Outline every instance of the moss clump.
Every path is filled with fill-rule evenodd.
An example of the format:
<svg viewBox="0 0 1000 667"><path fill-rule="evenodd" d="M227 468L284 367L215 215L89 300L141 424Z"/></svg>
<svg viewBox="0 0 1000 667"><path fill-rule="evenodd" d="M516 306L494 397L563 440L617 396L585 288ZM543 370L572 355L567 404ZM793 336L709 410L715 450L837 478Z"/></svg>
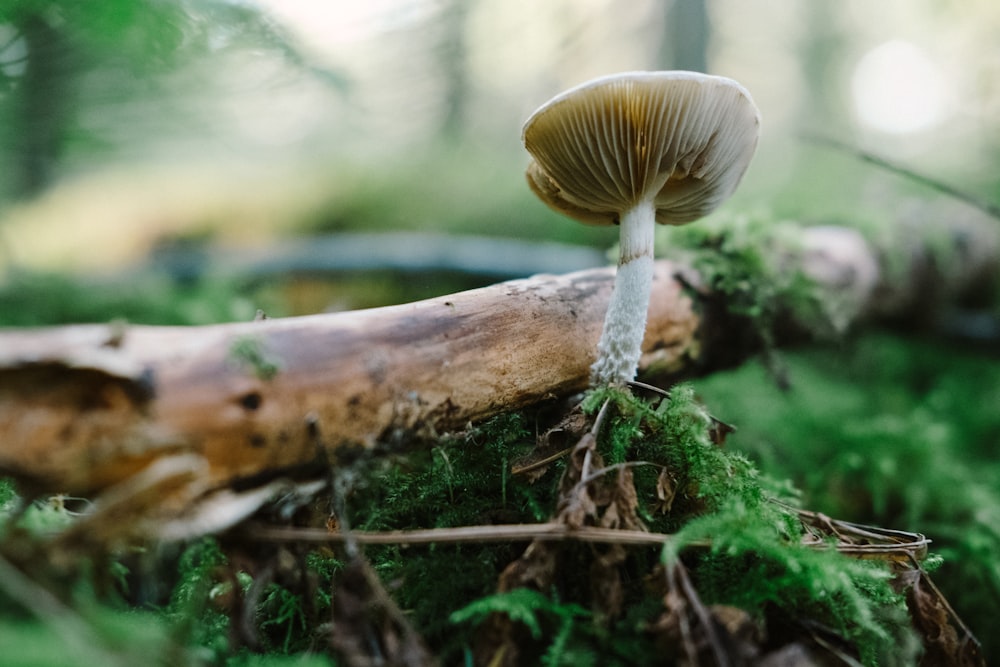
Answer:
<svg viewBox="0 0 1000 667"><path fill-rule="evenodd" d="M594 548L577 545L559 546L560 570L549 589L495 593L496 580L524 549L513 545L441 545L428 549L389 547L366 551L383 580L397 582L393 594L437 652L450 661L472 653L476 640L476 621L500 613L525 628L520 658L558 665L569 656L600 655L602 664L643 664L656 656L656 637L649 631L663 603L640 583L660 564L686 563L706 604L734 604L746 610L757 624L779 633L792 632L802 618L833 629L868 664L907 664L917 650L906 621L904 600L890 585L893 574L888 564L853 560L831 549L818 551L801 545L803 526L785 503L795 500L787 485L763 477L746 457L726 451L713 441L715 423L695 398L691 386L673 387L669 398L652 404L611 389L591 393L582 407L592 414L607 400L613 404L600 433L600 451L611 468L633 470L638 514L651 531L678 532L662 549L638 547L619 566L629 613L601 621L591 610ZM352 500L351 514L361 518L360 527L383 529L540 521L539 507L553 509L559 496L558 477L569 463L563 460L533 484L505 473L517 448L526 444L526 417L509 414L421 456L381 466L381 474L364 474L365 486ZM674 493L667 509L663 501L664 472Z"/></svg>
<svg viewBox="0 0 1000 667"><path fill-rule="evenodd" d="M407 619L445 664L461 663L478 654L494 618L508 619L523 664L626 665L649 664L670 655L681 660L686 649L674 629L679 615L701 607L709 616L736 607L753 629L753 639L739 639L741 649L761 657L792 642L810 642L819 628L841 653L869 665L914 665L920 648L909 626L904 598L893 587L896 570L889 562L859 560L837 553L832 533L826 549L802 544L807 533L795 507L799 499L790 485L763 474L748 457L729 449L748 435L729 436L696 398L692 385L677 385L665 396L646 401L612 388L591 392L582 405L587 426L567 441L583 440L605 402L609 405L599 423L589 486L596 507L584 520L597 525L610 511L635 514L628 522L663 536L657 544L625 547L616 544L548 543L554 570L545 586L497 589L527 552L523 543L478 543L367 547L363 554ZM198 542L161 564L173 582L168 598L145 601L148 613L170 631L163 651L202 658L210 664L255 664L250 648L275 658L330 650L328 621L338 598L345 556L337 549L256 543L251 533ZM540 411L504 415L461 434L441 438L407 456L362 460L341 473L349 484L338 520L354 529L383 530L542 522L551 520L568 490L559 481L577 465L578 457L569 454L528 476L511 474L512 463L533 450L537 434L556 418ZM694 593L679 590L663 572L686 571ZM2 623L25 623L25 615L8 604ZM841 397L829 405L854 405L854 400ZM697 629L700 621L692 615L684 622ZM675 603L683 593L687 611ZM163 577L154 567L144 576ZM335 658L316 656L322 665Z"/></svg>
<svg viewBox="0 0 1000 667"><path fill-rule="evenodd" d="M788 625L807 619L827 626L851 642L864 664L906 664L915 659L918 643L909 631L904 599L891 585L894 574L888 564L856 560L839 554L833 549L819 550L802 546L803 527L789 506L797 501L788 486L763 476L745 456L718 447L712 440L713 419L697 401L690 385L672 387L669 398L654 406L620 395L612 396L619 414L608 426L608 441L630 441L628 456L662 464L673 476L682 497L675 500L673 510L653 519L653 526L678 531L664 547L665 564L686 562L704 603L733 605L751 614L761 625L788 632ZM655 498L650 480L635 476L639 498ZM604 398L599 391L591 400Z"/></svg>
<svg viewBox="0 0 1000 667"><path fill-rule="evenodd" d="M787 487L762 476L746 457L726 450L713 439L715 422L695 398L692 386L679 385L665 399L648 402L611 389L592 392L582 406L592 416L605 401L611 403L599 433L597 453L609 466L594 478L614 479L616 470L632 470L637 515L650 531L674 534L658 546L633 547L610 567L596 567L606 548L572 543L553 545L559 567L545 590L523 588L497 593L497 583L524 552L523 544L439 544L427 547L369 547L364 554L417 631L447 664L467 660L477 650L487 618L502 616L523 629L518 648L521 658L542 665L593 664L612 665L650 664L672 640L656 629L664 614L665 590L647 584L660 568L686 567L702 604L738 606L767 637L807 636L806 627L825 626L866 664L904 664L915 655L902 597L891 588L892 572L886 563L857 561L831 550L802 547L803 527L787 503L795 501ZM547 520L560 500L560 477L574 459L561 459L536 481L509 474L512 460L532 446L533 417L511 413L405 458L369 460L351 470L354 483L341 519L358 529L377 530L538 522ZM202 656L211 663L255 664L245 649L232 652L233 628L251 618L257 649L275 657L326 648L323 620L329 618L342 560L326 548L297 552L313 583L302 587L303 577L260 579L287 547L248 550L248 544L203 540L188 547L176 562L176 584L156 615L172 629L173 651ZM608 616L597 592L618 586L625 605ZM249 616L236 601L255 606ZM753 649L761 654L771 648L762 642Z"/></svg>
<svg viewBox="0 0 1000 667"><path fill-rule="evenodd" d="M830 300L819 285L802 271L803 264L800 260L804 252L802 224L789 221L776 221L770 216L741 214L730 216L719 215L701 223L671 229L662 250L665 256L678 259L696 270L707 288L725 297L724 302L729 313L756 322L756 332L766 338L774 331L777 318L790 313L797 322L810 324L814 329L813 333L829 333L838 315L827 310Z"/></svg>
<svg viewBox="0 0 1000 667"><path fill-rule="evenodd" d="M848 520L926 533L933 541L935 553L944 560L935 578L950 602L981 640L987 656L1000 655L1000 641L992 630L992 619L1000 617L1000 569L997 565L1000 542L1000 470L995 453L1000 426L1000 363L974 350L941 341L921 340L885 332L869 334L840 349L810 349L786 354L792 391L781 392L768 382L764 368L755 364L697 381L698 392L726 419L739 423L738 444L762 467L774 475L791 479L802 490L804 503L813 509Z"/></svg>
<svg viewBox="0 0 1000 667"><path fill-rule="evenodd" d="M736 606L748 613L773 634L801 632L811 624L825 628L849 642L864 665L913 665L920 651L919 641L910 629L904 597L892 585L895 574L888 564L851 558L839 554L834 549L820 550L800 545L801 531L794 528L780 510L752 509L733 498L718 511L692 520L677 535L677 544L667 551L667 559L681 557L675 552L688 543L712 542L710 549L689 559L696 586L704 602Z"/></svg>
<svg viewBox="0 0 1000 667"><path fill-rule="evenodd" d="M246 335L233 340L229 350L229 358L235 363L245 368L258 378L266 381L274 378L280 370L280 365L278 361L270 356L265 349L262 341L257 337L250 335Z"/></svg>

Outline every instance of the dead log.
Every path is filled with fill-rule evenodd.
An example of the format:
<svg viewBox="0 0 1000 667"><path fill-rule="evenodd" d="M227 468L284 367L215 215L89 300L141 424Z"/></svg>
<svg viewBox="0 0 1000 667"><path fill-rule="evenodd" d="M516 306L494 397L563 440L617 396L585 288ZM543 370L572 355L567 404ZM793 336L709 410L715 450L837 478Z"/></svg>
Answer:
<svg viewBox="0 0 1000 667"><path fill-rule="evenodd" d="M4 332L0 343L0 470L50 490L91 493L128 477L159 456L194 452L209 462L211 483L221 483L305 464L346 445L368 446L409 430L450 431L487 416L584 389L612 283L612 268L555 276L541 276L404 305L353 312L192 328L95 325ZM646 348L662 361L679 362L692 348L699 319L668 263L658 266L655 304L651 312Z"/></svg>
<svg viewBox="0 0 1000 667"><path fill-rule="evenodd" d="M354 312L199 327L88 325L0 332L0 469L36 491L94 493L126 480L158 459L179 454L205 462L200 476L203 488L250 487L353 446L369 447L418 430L428 434L458 429L492 415L584 390L612 284L613 269L596 269L559 276L539 276L415 303ZM825 228L806 231L800 249L778 258L790 270L803 270L832 297L840 327L869 312L893 314L922 301L911 286L927 284L927 253L909 252L903 270L880 274L880 257L855 231ZM742 359L752 352L726 343L739 335L723 329L733 321L719 318L710 294L698 296L699 277L686 267L658 262L641 367L676 373L714 367L714 353L726 347L726 358ZM981 279L984 267L997 265L996 233L991 230L991 244L973 243L975 261L965 259L950 291Z"/></svg>

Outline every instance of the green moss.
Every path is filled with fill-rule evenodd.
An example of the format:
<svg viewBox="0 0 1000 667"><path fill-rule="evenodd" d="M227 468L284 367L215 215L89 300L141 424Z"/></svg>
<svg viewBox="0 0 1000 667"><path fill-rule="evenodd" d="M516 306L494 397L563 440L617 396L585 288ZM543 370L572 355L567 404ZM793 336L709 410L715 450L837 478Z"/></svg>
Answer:
<svg viewBox="0 0 1000 667"><path fill-rule="evenodd" d="M226 654L229 620L221 610L212 607L211 601L220 594L220 570L228 562L215 539L206 538L190 546L181 554L176 567L178 579L163 610L164 616L174 624L176 636L186 645L201 647L211 655L220 656Z"/></svg>
<svg viewBox="0 0 1000 667"><path fill-rule="evenodd" d="M522 649L540 664L585 664L596 655L604 665L648 664L659 651L648 629L662 611L661 593L652 592L642 583L659 563L684 563L704 603L734 605L748 612L757 623L780 635L806 623L817 623L846 638L865 664L906 664L916 652L900 596L891 589L889 566L801 546L802 527L789 505L798 502L790 485L761 472L750 458L736 451L756 431L731 415L727 392L712 407L741 428L720 446L714 422L689 385L677 385L664 400L647 402L610 388L590 393L582 406L593 418L605 401L611 402L599 433L598 448L607 465L628 465L634 474L639 516L651 531L676 534L662 547L631 547L619 568L626 613L601 622L591 609L590 566L597 552L590 545L569 543L558 547L560 567L550 590L495 593L502 571L523 553L524 544L442 544L420 547L368 547L364 553L416 629L446 663L460 663L470 655L479 623L490 613L502 613L524 627L528 643ZM459 435L443 438L407 456L360 461L349 474L355 481L343 520L356 529L381 530L545 521L555 511L564 459L534 482L510 473L511 463L531 448L540 414L505 414ZM178 559L170 599L154 615L161 618L180 650L202 655L212 664L255 664L249 654L230 649L230 612L223 602L231 592L230 559L213 539L191 544ZM258 599L253 623L268 656L296 655L317 644L321 621L327 618L341 563L332 551L313 549L304 556L315 585L307 606L304 589L282 581L269 584ZM878 421L875 438L887 439L894 429L911 441L920 432L938 447L956 438L928 417L905 428ZM962 554L985 558L994 544L986 532L966 539ZM866 398L833 395L825 403L839 411L859 409ZM762 400L758 377L747 386L720 384L752 400ZM910 366L907 357L889 349L881 366L900 371ZM796 392L809 367L793 354L791 366ZM783 455L787 467L767 463L764 468L808 480L793 472L794 456ZM253 585L253 571L240 569L235 579L244 593ZM658 494L666 470L675 495L668 504ZM929 391L939 409L971 410ZM801 464L815 462L822 451L802 449ZM905 397L886 394L880 399L897 407ZM806 430L817 427L805 413L797 415ZM860 486L887 480L879 476L857 479ZM769 423L777 435L801 432ZM891 486L881 507L894 506ZM814 368L818 393L823 375ZM885 526L918 529L888 521ZM807 489L805 503L816 499ZM815 437L833 437L821 429Z"/></svg>
<svg viewBox="0 0 1000 667"><path fill-rule="evenodd" d="M12 481L4 478L0 478L0 516L4 515L12 509L17 497L15 488Z"/></svg>
<svg viewBox="0 0 1000 667"><path fill-rule="evenodd" d="M548 667L556 667L560 665L597 665L597 654L601 656L600 664L620 664L619 659L628 655L636 656L638 651L626 651L624 655L619 651L609 651L606 647L595 652L595 644L608 643L606 635L598 639L602 633L594 631L591 612L577 604L560 602L555 598L530 589L519 588L508 592L490 595L477 600L451 614L450 622L454 624L479 624L494 614L500 614L525 627L533 643L542 645L543 649L535 649L538 654L538 664ZM532 647L524 647L529 653Z"/></svg>
<svg viewBox="0 0 1000 667"><path fill-rule="evenodd" d="M884 333L865 336L840 349L812 349L786 354L792 391L780 392L768 383L764 369L755 364L697 381L697 390L724 419L740 424L732 441L773 475L791 478L803 491L802 502L810 508L848 520L926 533L934 542L934 551L945 560L935 578L952 604L981 639L987 656L1000 654L1000 646L989 620L1000 617L1000 570L996 554L1000 553L1000 474L994 450L1000 434L1000 413L992 407L1000 404L1000 363L981 354L938 341L921 341Z"/></svg>
<svg viewBox="0 0 1000 667"><path fill-rule="evenodd" d="M227 667L329 667L337 664L331 657L320 654L282 655L245 653L229 658L223 663Z"/></svg>
<svg viewBox="0 0 1000 667"><path fill-rule="evenodd" d="M755 323L758 334L766 339L773 329L776 317L783 313L791 313L797 321L812 324L818 334L830 330L832 313L825 311L822 288L804 274L797 260L803 253L802 224L790 221L778 221L768 214L718 215L698 224L672 228L663 238L661 255L678 259L697 270L706 287L724 296L727 309L735 315L744 317Z"/></svg>
<svg viewBox="0 0 1000 667"><path fill-rule="evenodd" d="M4 536L8 530L22 531L25 535L42 536L54 534L72 524L78 514L68 508L72 505L81 505L78 509L85 511L89 506L88 502L79 503L82 499L56 495L30 504L22 508L20 501L10 480L0 480L0 496L5 489L10 493L6 501L0 504L0 517L5 517L17 511L17 519L14 525L0 521L0 537Z"/></svg>
<svg viewBox="0 0 1000 667"><path fill-rule="evenodd" d="M716 512L694 519L677 534L677 545L667 552L668 563L686 543L710 540L712 549L695 557L693 568L697 588L704 602L736 606L763 621L777 624L818 623L832 629L852 642L865 665L913 665L919 654L919 642L909 629L905 599L890 586L893 574L887 564L848 558L832 550L816 550L799 544L800 533L775 506L750 508L734 498Z"/></svg>
<svg viewBox="0 0 1000 667"><path fill-rule="evenodd" d="M687 546L711 542L708 553L698 553L694 570L697 586L707 602L738 606L763 621L776 610L786 619L810 619L827 624L854 643L865 664L906 664L915 659L917 646L907 627L904 599L890 587L892 573L886 564L860 561L842 556L834 550L819 551L801 546L802 527L784 505L770 500L794 501L794 497L772 495L784 486L765 479L747 458L714 445L710 436L711 419L696 399L691 385L673 386L669 398L655 408L612 390L597 392L589 399L588 407L604 399L612 399L619 414L608 426L612 449L622 449L619 439L631 442L627 457L664 465L674 475L679 489L688 496L687 512L670 523L678 524L675 540L665 546L664 557L668 564L679 558ZM653 498L653 490L637 479L639 498Z"/></svg>
<svg viewBox="0 0 1000 667"><path fill-rule="evenodd" d="M646 402L610 389L589 393L583 405L592 420L606 400L611 406L599 434L599 451L607 465L630 466L638 500L637 515L651 531L676 535L662 547L631 547L619 567L626 612L610 620L593 612L589 581L597 547L570 543L559 547L559 570L550 590L496 593L497 579L524 551L523 543L368 547L364 554L419 633L446 663L461 663L471 654L478 623L490 613L501 613L523 625L532 644L525 649L542 664L644 664L660 656L647 628L662 610L662 597L642 584L657 565L683 563L705 604L737 605L770 630L788 632L803 621L817 623L846 638L865 664L905 664L916 656L900 597L889 587L889 567L801 546L802 527L787 505L801 505L844 519L926 533L934 539L941 588L987 643L987 654L1000 652L988 630L1000 597L1000 473L993 450L1000 433L1000 373L994 360L946 346L882 335L851 341L849 346L786 354L790 391L780 392L757 364L671 389L669 399ZM348 473L353 482L342 519L354 529L385 530L546 521L555 511L566 460L556 461L537 481L511 474L511 463L530 450L547 421L542 409L500 416L458 435L398 444L411 455L359 462ZM303 558L316 584L311 590L284 579L264 587L252 616L266 658L230 647L231 610L223 602L234 584L225 568L236 568L235 583L245 593L254 583L253 570L209 539L189 546L169 567L170 598L150 601L142 614L176 646L212 664L281 664L321 643L341 562L333 551L314 548ZM797 228L755 215L674 230L669 245L691 259L711 288L725 295L733 313L750 321L766 344L771 326L788 308L823 334L832 329L817 288L799 273L784 270L772 260L799 247ZM270 378L281 369L257 340L248 336L233 344L232 359L260 377ZM55 505L31 507L21 523L40 534L74 520ZM0 633L12 628L43 643L49 632L18 609L0 611ZM739 429L722 444L707 408ZM31 301L7 292L1 298L28 313ZM12 487L0 485L0 506L12 508ZM126 629L124 645L146 640L146 635ZM251 555L264 561L274 553L259 547ZM104 621L87 619L96 630Z"/></svg>
<svg viewBox="0 0 1000 667"><path fill-rule="evenodd" d="M250 371L258 378L264 380L269 380L274 378L280 370L280 363L267 352L261 339L252 335L244 335L236 339L231 343L229 351L229 358L234 362Z"/></svg>
<svg viewBox="0 0 1000 667"><path fill-rule="evenodd" d="M503 614L515 622L523 624L529 631L532 638L538 640L544 635L540 616L547 615L565 621L591 615L587 610L575 604L561 604L540 592L524 588L519 588L512 591L485 596L450 614L449 622L457 624L482 621L492 614Z"/></svg>
<svg viewBox="0 0 1000 667"><path fill-rule="evenodd" d="M781 487L767 480L761 480L758 471L744 456L720 448L712 440L713 419L702 405L695 400L693 388L685 383L672 388L668 399L654 405L636 400L616 389L601 389L591 392L584 404L584 409L592 412L607 399L613 401L615 409L602 436L609 462L640 461L653 465L636 467L634 471L640 498L656 498L655 486L661 470L668 470L677 490L674 502L679 503L681 510L656 517L651 511L646 513L660 532L672 532L688 514L714 511L731 498L736 497L749 507L760 508L766 499L765 488L775 490Z"/></svg>
<svg viewBox="0 0 1000 667"><path fill-rule="evenodd" d="M785 505L771 502L777 489L787 502L787 486L763 478L747 458L720 448L711 440L711 419L694 398L691 386L674 386L669 399L653 406L610 388L591 393L583 407L592 413L607 400L613 407L600 434L601 449L609 463L642 462L634 467L638 496L653 530L681 530L665 551L668 561L692 550L695 576L708 601L740 605L763 623L771 618L808 619L827 624L852 642L867 664L904 664L915 655L915 645L907 625L902 598L888 585L892 574L886 564L856 561L832 550L818 551L800 546L802 527ZM489 612L499 612L525 625L534 636L553 638L537 649L539 655L564 655L585 649L615 664L615 656L630 655L630 660L642 662L650 659L648 637L638 629L653 618L622 620L614 626L613 635L633 648L625 652L583 615L560 615L561 605L585 604L579 584L558 583L548 599L535 591L519 591L498 595L486 591L449 616L453 622L471 622ZM670 470L679 492L670 512L659 512L653 508L659 469ZM464 566L452 576L452 582L471 574L481 547L444 548L440 550ZM401 562L414 560L430 581L446 574L415 554L396 551L388 557L401 559L391 569L394 574L408 570ZM641 548L624 565L630 580L639 581L656 559L643 558ZM638 609L655 614L655 601L637 588L625 593ZM587 550L566 546L564 567L586 557ZM449 587L449 603L433 610L432 618L455 602L455 585ZM434 595L433 588L416 585L418 592L413 601ZM481 572L483 589L493 584L487 572ZM476 591L472 585L458 598L465 600ZM706 539L713 545L707 552L700 547ZM439 493L442 499L448 494L443 485ZM887 656L905 656L896 662ZM415 619L424 618L417 609Z"/></svg>

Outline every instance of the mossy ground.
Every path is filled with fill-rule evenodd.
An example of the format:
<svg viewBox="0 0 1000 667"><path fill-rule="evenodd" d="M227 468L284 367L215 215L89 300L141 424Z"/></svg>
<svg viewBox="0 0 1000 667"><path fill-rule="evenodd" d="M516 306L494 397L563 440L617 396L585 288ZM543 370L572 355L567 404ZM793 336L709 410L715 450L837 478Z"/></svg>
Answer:
<svg viewBox="0 0 1000 667"><path fill-rule="evenodd" d="M788 353L672 388L669 399L592 394L585 403L591 421L605 398L613 403L597 439L615 499L615 470L629 469L635 492L634 519L651 531L674 536L659 546L629 547L613 567L601 567L602 548L576 543L558 546L558 569L545 588L496 592L508 566L524 554L525 543L450 544L366 547L363 554L404 617L445 664L467 664L481 645L483 628L498 617L509 618L526 664L647 665L684 650L677 629L681 610L739 608L751 631L741 647L765 652L821 629L847 655L871 665L913 664L920 652L903 597L892 585L893 567L883 560L862 560L801 545L803 526L789 506L800 506L838 518L930 535L935 579L958 612L984 642L987 657L1000 655L990 624L1000 615L1000 468L994 454L1000 435L1000 363L990 352L890 333L874 334ZM151 544L140 551L75 555L72 572L46 565L43 535L74 520L64 501L33 506L3 537L0 552L29 572L10 571L0 587L0 636L6 665L41 665L144 662L233 665L338 664L329 642L336 595L350 561L341 548L248 543L229 534L170 549ZM352 465L339 519L360 531L542 522L553 516L561 500L560 477L573 460L564 456L536 480L511 472L561 410L542 405L527 412L503 415L463 433L421 443L408 455L363 460ZM252 302L228 285L189 285L173 297L164 286L165 313L153 314L159 292L120 296L81 312L93 299L58 279L27 278L0 295L10 325L106 318L109 310L132 320L189 323L252 317ZM788 305L817 321L817 333L827 333L815 292L797 276L773 272L760 259L768 246L752 223L690 232L685 247L708 250L698 268L762 334ZM617 587L623 602L612 614L595 591L594 583ZM708 412L737 428L723 443ZM677 589L681 569L697 593L697 601ZM0 483L0 505L12 511L13 488Z"/></svg>
<svg viewBox="0 0 1000 667"><path fill-rule="evenodd" d="M697 381L697 391L724 418L740 425L733 441L769 474L792 481L802 492L803 505L843 519L924 533L933 540L932 549L943 561L935 577L947 597L985 645L987 656L1000 656L1000 644L992 631L993 619L1000 618L1000 569L995 556L1000 552L1000 467L996 455L1000 430L1000 359L941 340L904 337L886 331L872 333L836 347L822 347L784 355L792 387L787 391L778 390L759 363Z"/></svg>
<svg viewBox="0 0 1000 667"><path fill-rule="evenodd" d="M688 572L703 604L737 606L771 638L786 637L810 623L825 627L865 664L911 664L918 652L902 596L892 588L890 565L801 546L801 524L778 500L798 503L786 476L804 489L801 502L836 516L929 533L946 563L937 578L970 622L987 623L996 571L991 555L998 533L985 522L1000 503L992 475L983 468L989 451L968 446L996 433L995 415L980 415L958 396L945 400L941 393L972 391L955 385L971 359L928 373L941 356L925 355L927 344L881 335L857 341L840 368L831 367L834 352L809 350L787 356L795 388L786 394L774 389L758 366L672 389L670 399L650 402L616 395L598 442L607 465L632 463L638 501L637 516L651 531L675 534L663 547L632 547L619 569L627 603L617 618L597 616L591 585L594 548L583 544L560 546L560 571L549 590L496 593L498 577L524 550L524 543L367 547L364 554L408 620L445 664L463 664L472 656L478 627L493 613L505 615L524 628L523 655L540 664L652 664L667 641L652 629L664 611L663 590L649 583L659 568L680 563ZM208 664L338 664L326 651L331 599L345 554L320 547L303 554L312 584L304 589L294 577L269 583L250 616L258 642L256 651L232 648L233 585L249 591L253 577L245 546L227 553L225 537L194 542L176 556L143 560L124 554L117 559L134 570L113 593L93 591L85 568L58 591L82 636L67 635L60 623L35 617L4 590L2 631L10 638L12 664L72 664L76 643L85 642L96 655L129 656L146 648L165 662L178 658ZM345 518L357 529L381 530L545 521L556 506L565 458L533 482L510 472L512 462L532 448L543 413L508 414L404 457L374 459L355 465ZM827 392L843 383L854 388L860 374L875 369L899 390L867 385L880 399ZM721 447L713 441L712 423L695 391L739 429ZM137 605L136 590L142 577L163 577L162 567L173 571L171 588ZM34 508L22 521L48 526L60 514L50 506ZM657 489L666 470L676 493L667 510ZM885 470L890 459L909 468L904 477ZM960 453L981 465L943 464ZM608 395L592 395L585 404L593 412ZM923 371L902 360L911 355L923 358ZM960 405L961 425L945 422Z"/></svg>

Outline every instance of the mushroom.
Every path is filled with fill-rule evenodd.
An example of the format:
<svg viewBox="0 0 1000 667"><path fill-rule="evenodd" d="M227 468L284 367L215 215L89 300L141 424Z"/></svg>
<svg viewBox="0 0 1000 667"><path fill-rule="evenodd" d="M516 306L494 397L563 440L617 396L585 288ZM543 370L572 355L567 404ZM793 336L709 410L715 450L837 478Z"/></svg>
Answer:
<svg viewBox="0 0 1000 667"><path fill-rule="evenodd" d="M641 353L653 275L654 223L677 225L691 222L711 212L735 190L755 151L759 133L760 115L747 90L729 78L681 71L619 73L589 81L560 94L541 106L525 122L521 140L533 158L527 169L527 179L533 191L548 207L589 225L620 225L620 254L614 286L590 378L591 386L626 383L634 379Z"/></svg>

